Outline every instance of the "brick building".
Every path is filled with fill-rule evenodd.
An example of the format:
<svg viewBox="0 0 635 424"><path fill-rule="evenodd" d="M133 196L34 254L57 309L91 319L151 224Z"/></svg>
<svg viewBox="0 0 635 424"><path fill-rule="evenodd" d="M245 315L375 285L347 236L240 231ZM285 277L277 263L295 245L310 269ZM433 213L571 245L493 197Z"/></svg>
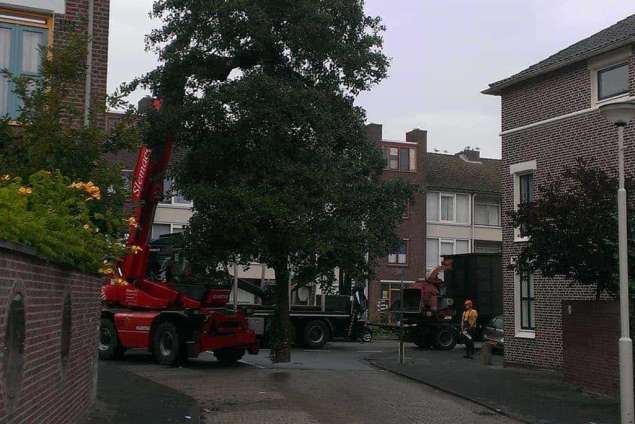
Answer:
<svg viewBox="0 0 635 424"><path fill-rule="evenodd" d="M503 264L509 264L527 240L511 224L507 213L520 203L532 200L535 187L544 182L549 173L558 173L565 164L573 164L577 157L591 158L606 169L617 172L617 137L615 128L599 113L598 106L611 102L635 99L635 58L633 54L633 45L635 41L635 14L583 40L508 78L491 84L483 93L500 96L502 103L503 219ZM563 302L578 300L593 299L594 287L571 286L564 279L545 279L540 274L520 276L504 267L505 363L526 366L559 369L563 368ZM632 125L625 129L626 171L633 171L635 155L635 131Z"/></svg>
<svg viewBox="0 0 635 424"><path fill-rule="evenodd" d="M77 31L86 34L91 41L88 48L86 77L76 89L70 101L90 119L94 110L93 123L103 126L104 118L100 110L106 95L108 51L109 13L110 0L0 0L0 67L5 68L18 75L38 76L39 72L41 46L61 46L67 41L70 34ZM5 78L0 83L0 114L15 117L19 106L18 100L11 90L10 85Z"/></svg>
<svg viewBox="0 0 635 424"><path fill-rule="evenodd" d="M385 154L386 164L383 175L385 179L401 178L423 188L408 208L398 229L402 243L396 251L381 259L375 273L375 280L368 283L369 318L376 322L389 322L391 318L388 309L399 297L402 278L406 285L426 276L441 260L442 255L476 252L496 253L501 251L500 200L500 160L482 158L477 150L467 148L454 155L427 152L427 132L417 129L407 132L405 141L384 140L382 136L382 125L370 123L367 127L369 137L379 145Z"/></svg>
<svg viewBox="0 0 635 424"><path fill-rule="evenodd" d="M389 318L385 308L398 298L401 279L405 282L413 282L417 279L425 276L425 231L426 219L425 194L421 192L416 195L413 203L408 207L398 231L400 237L402 241L398 249L390 254L385 258L381 259L375 273L376 277L374 281L369 282L368 292L369 304L369 318L374 321L385 321ZM399 178L420 186L425 187L425 163L427 136L426 132L418 129L407 132L405 141L396 141L384 140L382 136L382 125L370 123L367 127L368 136L384 150L386 157L386 167L383 174L383 178L388 179Z"/></svg>
<svg viewBox="0 0 635 424"><path fill-rule="evenodd" d="M78 273L68 268L49 263L27 249L0 240L0 423L81 423L96 396L96 353L100 304L99 289L104 280L100 277ZM109 0L0 0L0 68L5 68L17 75L38 76L41 59L40 50L42 46L64 46L72 32L84 33L92 40L87 57L87 73L68 100L84 113L80 122L68 122L63 125L104 124L104 114L95 111L100 109L106 94L109 15ZM0 115L15 118L20 106L8 79L0 77Z"/></svg>

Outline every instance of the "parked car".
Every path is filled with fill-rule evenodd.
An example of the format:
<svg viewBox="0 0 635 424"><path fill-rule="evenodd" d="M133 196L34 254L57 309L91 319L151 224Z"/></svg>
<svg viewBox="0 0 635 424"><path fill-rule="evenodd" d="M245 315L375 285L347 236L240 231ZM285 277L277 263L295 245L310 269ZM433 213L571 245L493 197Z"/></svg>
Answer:
<svg viewBox="0 0 635 424"><path fill-rule="evenodd" d="M503 321L503 317L504 316L500 315L493 318L489 321L485 327L484 334L484 341L489 342L493 344L495 349L504 349L504 338Z"/></svg>

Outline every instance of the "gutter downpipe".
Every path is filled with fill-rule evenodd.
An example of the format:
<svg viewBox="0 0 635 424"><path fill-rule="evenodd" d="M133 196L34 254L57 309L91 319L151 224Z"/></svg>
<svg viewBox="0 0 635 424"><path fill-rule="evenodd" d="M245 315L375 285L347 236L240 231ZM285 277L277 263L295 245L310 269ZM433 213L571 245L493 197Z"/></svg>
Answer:
<svg viewBox="0 0 635 424"><path fill-rule="evenodd" d="M88 37L86 77L85 81L84 104L84 127L90 127L90 119L91 97L93 61L93 46L94 24L94 0L88 0L88 24L87 33Z"/></svg>
<svg viewBox="0 0 635 424"><path fill-rule="evenodd" d="M472 200L471 204L472 208L471 223L471 249L470 253L474 253L475 249L475 205L477 194L473 192L472 196Z"/></svg>

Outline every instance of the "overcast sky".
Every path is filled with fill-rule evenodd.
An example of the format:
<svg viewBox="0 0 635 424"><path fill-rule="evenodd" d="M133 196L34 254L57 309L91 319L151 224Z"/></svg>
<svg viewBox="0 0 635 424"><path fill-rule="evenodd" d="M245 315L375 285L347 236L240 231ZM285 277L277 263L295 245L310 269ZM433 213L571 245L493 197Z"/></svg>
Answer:
<svg viewBox="0 0 635 424"><path fill-rule="evenodd" d="M428 148L454 153L466 146L480 147L484 157L500 157L500 98L479 94L488 84L506 77L634 13L635 1L625 0L366 0L367 14L380 15L387 28L385 35L385 52L392 60L388 78L357 100L366 109L369 121L383 124L385 139L403 140L405 132L413 128L428 130ZM111 15L108 88L110 93L121 83L152 69L156 64L156 57L144 51L144 35L159 23L150 21L147 15L154 0L111 0Z"/></svg>

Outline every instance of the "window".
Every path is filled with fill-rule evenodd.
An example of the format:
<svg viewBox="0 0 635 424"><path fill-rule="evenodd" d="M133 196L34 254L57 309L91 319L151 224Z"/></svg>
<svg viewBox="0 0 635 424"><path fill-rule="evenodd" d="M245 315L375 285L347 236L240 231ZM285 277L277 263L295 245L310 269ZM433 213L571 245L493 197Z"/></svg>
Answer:
<svg viewBox="0 0 635 424"><path fill-rule="evenodd" d="M157 239L162 235L171 233L171 228L170 224L153 224L152 227L152 240Z"/></svg>
<svg viewBox="0 0 635 424"><path fill-rule="evenodd" d="M527 173L529 174L519 175L520 189L520 202L518 202L522 204L529 203L533 200L533 173Z"/></svg>
<svg viewBox="0 0 635 424"><path fill-rule="evenodd" d="M173 224L157 223L152 224L152 232L151 239L153 240L158 239L161 235L168 234L181 233L185 230L185 226L182 224Z"/></svg>
<svg viewBox="0 0 635 424"><path fill-rule="evenodd" d="M0 69L5 69L16 75L27 76L36 79L40 76L41 52L42 47L47 45L48 29L0 22ZM13 91L14 87L7 77L3 75L0 78L0 116L8 115L11 119L15 119L21 106L20 101ZM46 25L46 20L40 20L33 19L34 23Z"/></svg>
<svg viewBox="0 0 635 424"><path fill-rule="evenodd" d="M428 192L426 202L427 220L430 221L435 222L439 220L439 193L434 193Z"/></svg>
<svg viewBox="0 0 635 424"><path fill-rule="evenodd" d="M496 226L501 226L500 219L500 205L496 204L484 203L475 203L475 224L479 225Z"/></svg>
<svg viewBox="0 0 635 424"><path fill-rule="evenodd" d="M451 222L454 221L454 196L450 195L441 195L441 202L440 221L447 221Z"/></svg>
<svg viewBox="0 0 635 424"><path fill-rule="evenodd" d="M440 264L439 244L439 240L435 238L428 238L426 241L426 269L431 270Z"/></svg>
<svg viewBox="0 0 635 424"><path fill-rule="evenodd" d="M464 240L442 239L434 238L426 238L426 268L429 272L440 264L443 256L448 255L470 253L470 240Z"/></svg>
<svg viewBox="0 0 635 424"><path fill-rule="evenodd" d="M408 240L401 240L398 247L396 251L393 252L388 255L388 264L403 265L407 264L408 246Z"/></svg>
<svg viewBox="0 0 635 424"><path fill-rule="evenodd" d="M629 89L628 64L622 63L602 69L597 71L598 100L603 100L623 94L628 93Z"/></svg>
<svg viewBox="0 0 635 424"><path fill-rule="evenodd" d="M450 193L428 192L426 200L427 222L439 222L450 223L469 224L470 220L470 196L467 194L456 194Z"/></svg>
<svg viewBox="0 0 635 424"><path fill-rule="evenodd" d="M513 181L514 210L518 210L518 205L530 202L532 202L534 198L534 174L537 167L537 162L534 160L510 165L510 174L512 175ZM523 242L527 241L527 237L524 235L524 231L520 228L516 228L514 231L514 241L519 242Z"/></svg>
<svg viewBox="0 0 635 424"><path fill-rule="evenodd" d="M533 276L530 274L521 274L520 279L520 329L525 330L534 331L535 327L535 317L534 294L534 289Z"/></svg>
<svg viewBox="0 0 635 424"><path fill-rule="evenodd" d="M456 194L456 223L469 223L469 196L464 194Z"/></svg>
<svg viewBox="0 0 635 424"><path fill-rule="evenodd" d="M397 170L407 172L412 172L416 170L416 150L412 148L404 148L390 147L384 149L386 160L386 169Z"/></svg>
<svg viewBox="0 0 635 424"><path fill-rule="evenodd" d="M172 189L172 181L169 179L164 179L164 198L161 202L161 204L185 206L192 207L192 201L188 199L180 193Z"/></svg>

